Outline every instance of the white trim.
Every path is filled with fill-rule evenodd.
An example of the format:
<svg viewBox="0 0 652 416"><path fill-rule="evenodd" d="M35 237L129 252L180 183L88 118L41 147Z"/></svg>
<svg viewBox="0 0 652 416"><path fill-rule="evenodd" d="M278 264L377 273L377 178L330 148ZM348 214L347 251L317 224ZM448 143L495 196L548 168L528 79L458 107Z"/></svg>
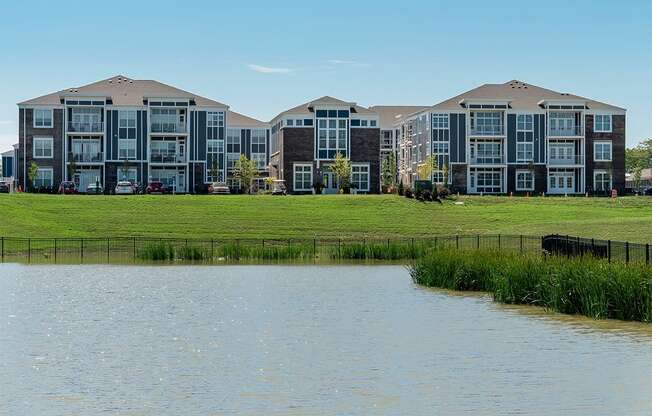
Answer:
<svg viewBox="0 0 652 416"><path fill-rule="evenodd" d="M37 179L38 181L38 172L45 171L49 171L50 173L50 182L49 187L52 187L54 183L54 179L53 168L51 167L39 167L37 171L37 176L34 180L34 183ZM34 188L36 188L36 187L33 183Z"/></svg>
<svg viewBox="0 0 652 416"><path fill-rule="evenodd" d="M611 172L607 170L603 169L598 169L593 171L593 190L596 191L610 191L613 187L613 176ZM602 189L598 190L596 184L596 179L597 175L604 175L606 174L610 175L609 176L609 185L608 189Z"/></svg>
<svg viewBox="0 0 652 416"><path fill-rule="evenodd" d="M33 153L32 155L33 159L52 159L54 156L54 150L53 137L49 136L35 136L32 140L32 147ZM35 145L36 141L45 141L49 142L50 152L50 156L37 156L36 153L36 147Z"/></svg>
<svg viewBox="0 0 652 416"><path fill-rule="evenodd" d="M594 161L597 162L611 162L613 159L613 145L611 140L595 140L593 143ZM598 144L602 145L607 144L609 145L609 159L598 159L597 157L598 153L596 149Z"/></svg>
<svg viewBox="0 0 652 416"><path fill-rule="evenodd" d="M596 113L593 118L593 128L595 133L612 133L613 131L613 118L611 114ZM603 129L599 130L598 127L598 122L597 124L598 117L608 117L609 123L609 129L607 130ZM604 127L604 119L602 123Z"/></svg>
<svg viewBox="0 0 652 416"><path fill-rule="evenodd" d="M370 167L370 163L351 163L351 176L350 180L352 185L353 183L353 167L366 167L367 180L366 184L366 188L362 189L363 188L357 188L356 191L363 192L369 192L370 190L371 172Z"/></svg>
<svg viewBox="0 0 652 416"><path fill-rule="evenodd" d="M293 191L311 191L312 189L313 177L313 164L311 163L293 163L293 173L292 171L293 179ZM297 188L296 183L296 168L298 167L309 167L310 169L309 173L310 173L309 187L307 188Z"/></svg>
<svg viewBox="0 0 652 416"><path fill-rule="evenodd" d="M33 128L53 128L54 120L54 115L53 108L47 107L43 107L45 108L33 108L32 110L33 122ZM37 126L36 123L37 118L36 116L36 112L38 111L48 111L50 114L50 124L48 125Z"/></svg>
<svg viewBox="0 0 652 416"><path fill-rule="evenodd" d="M517 169L515 172L515 190L518 191L533 191L535 188L535 174L533 170L527 169ZM532 184L531 187L527 188L522 188L518 186L519 182L519 181L518 177L519 173L529 173L532 177L532 181L531 179Z"/></svg>

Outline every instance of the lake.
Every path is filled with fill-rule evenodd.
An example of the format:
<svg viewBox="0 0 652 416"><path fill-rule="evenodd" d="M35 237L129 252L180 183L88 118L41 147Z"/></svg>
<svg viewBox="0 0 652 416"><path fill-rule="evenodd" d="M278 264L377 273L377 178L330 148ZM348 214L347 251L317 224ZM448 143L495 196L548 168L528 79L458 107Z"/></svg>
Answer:
<svg viewBox="0 0 652 416"><path fill-rule="evenodd" d="M0 264L0 415L318 415L489 415L502 414L535 415L652 415L652 329L650 324L598 321L552 314L533 307L506 307L493 303L489 296L451 293L414 286L406 269L400 266L31 266Z"/></svg>

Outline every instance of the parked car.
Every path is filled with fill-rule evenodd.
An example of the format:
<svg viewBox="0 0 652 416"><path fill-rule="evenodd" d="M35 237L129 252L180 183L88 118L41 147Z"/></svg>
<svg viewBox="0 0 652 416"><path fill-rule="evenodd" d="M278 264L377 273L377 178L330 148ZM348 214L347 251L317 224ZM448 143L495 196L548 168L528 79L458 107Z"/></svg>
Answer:
<svg viewBox="0 0 652 416"><path fill-rule="evenodd" d="M650 187L646 189L645 188L644 195L652 196L652 187Z"/></svg>
<svg viewBox="0 0 652 416"><path fill-rule="evenodd" d="M10 193L10 188L9 184L2 182L0 182L0 193Z"/></svg>
<svg viewBox="0 0 652 416"><path fill-rule="evenodd" d="M104 190L103 189L102 185L98 183L92 183L87 186L86 191L87 194L102 194Z"/></svg>
<svg viewBox="0 0 652 416"><path fill-rule="evenodd" d="M287 189L284 180L274 180L272 183L272 195L286 195L287 193Z"/></svg>
<svg viewBox="0 0 652 416"><path fill-rule="evenodd" d="M118 195L126 195L135 194L136 190L135 186L130 182L128 181L119 181L116 186L115 189L115 194Z"/></svg>
<svg viewBox="0 0 652 416"><path fill-rule="evenodd" d="M167 192L167 189L162 182L156 181L152 181L154 182L149 182L145 192L148 194L162 194Z"/></svg>
<svg viewBox="0 0 652 416"><path fill-rule="evenodd" d="M62 181L60 185L58 191L59 194L74 194L78 193L77 187L75 183L72 181Z"/></svg>
<svg viewBox="0 0 652 416"><path fill-rule="evenodd" d="M230 190L228 186L224 183L216 182L209 184L208 190L208 194L230 194Z"/></svg>

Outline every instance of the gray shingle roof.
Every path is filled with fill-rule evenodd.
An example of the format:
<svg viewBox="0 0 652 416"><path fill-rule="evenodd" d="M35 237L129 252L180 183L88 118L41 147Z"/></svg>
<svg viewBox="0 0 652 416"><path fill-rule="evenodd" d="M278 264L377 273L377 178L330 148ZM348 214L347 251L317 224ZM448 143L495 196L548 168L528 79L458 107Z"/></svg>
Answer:
<svg viewBox="0 0 652 416"><path fill-rule="evenodd" d="M265 128L269 128L269 123L264 122L244 115L233 111L229 110L227 114L228 126L231 127L244 127Z"/></svg>
<svg viewBox="0 0 652 416"><path fill-rule="evenodd" d="M19 105L60 105L62 96L72 97L76 96L83 97L112 97L113 105L136 106L142 106L144 98L148 97L194 99L197 106L218 107L228 107L224 104L171 86L154 80L134 80L121 75L113 77L79 87L70 88L19 103Z"/></svg>
<svg viewBox="0 0 652 416"><path fill-rule="evenodd" d="M365 107L355 104L357 103L344 101L330 96L324 96L319 98L315 99L279 113L274 119L275 119L285 114L300 113L308 114L312 111L310 109L316 106L326 106L330 105L343 106L348 106L354 109L356 113L360 114L373 115L377 113Z"/></svg>
<svg viewBox="0 0 652 416"><path fill-rule="evenodd" d="M392 106L378 105L369 107L369 110L376 112L379 116L380 122L380 128L384 130L391 130L396 122L406 115L421 111L428 108L428 106Z"/></svg>

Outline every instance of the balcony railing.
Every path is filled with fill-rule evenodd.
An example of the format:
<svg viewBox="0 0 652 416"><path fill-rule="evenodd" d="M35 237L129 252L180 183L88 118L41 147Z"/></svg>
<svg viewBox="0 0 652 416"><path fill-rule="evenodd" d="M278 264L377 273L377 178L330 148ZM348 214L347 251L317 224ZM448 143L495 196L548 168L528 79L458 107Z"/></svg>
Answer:
<svg viewBox="0 0 652 416"><path fill-rule="evenodd" d="M166 154L158 153L152 153L150 156L150 162L155 163L185 163L186 159L184 155L172 154L164 153Z"/></svg>
<svg viewBox="0 0 652 416"><path fill-rule="evenodd" d="M68 154L68 161L80 162L84 163L98 163L103 162L103 152L87 152L79 153L73 152Z"/></svg>
<svg viewBox="0 0 652 416"><path fill-rule="evenodd" d="M549 127L548 132L548 137L575 137L583 135L583 129L581 125L576 125L578 126L573 126Z"/></svg>
<svg viewBox="0 0 652 416"><path fill-rule="evenodd" d="M74 122L70 121L72 122L68 122L68 132L91 133L99 133L103 132L103 128L104 124L103 122Z"/></svg>
<svg viewBox="0 0 652 416"><path fill-rule="evenodd" d="M562 157L557 156L548 158L548 165L559 166L584 165L584 155L567 155Z"/></svg>
<svg viewBox="0 0 652 416"><path fill-rule="evenodd" d="M471 129L471 135L478 136L504 136L504 125L481 125L479 126L473 126Z"/></svg>
<svg viewBox="0 0 652 416"><path fill-rule="evenodd" d="M151 133L186 133L186 126L184 123L180 123L158 122L153 119L150 128Z"/></svg>
<svg viewBox="0 0 652 416"><path fill-rule="evenodd" d="M501 155L481 155L475 156L470 157L470 164L479 165L503 164L505 159L502 155Z"/></svg>

